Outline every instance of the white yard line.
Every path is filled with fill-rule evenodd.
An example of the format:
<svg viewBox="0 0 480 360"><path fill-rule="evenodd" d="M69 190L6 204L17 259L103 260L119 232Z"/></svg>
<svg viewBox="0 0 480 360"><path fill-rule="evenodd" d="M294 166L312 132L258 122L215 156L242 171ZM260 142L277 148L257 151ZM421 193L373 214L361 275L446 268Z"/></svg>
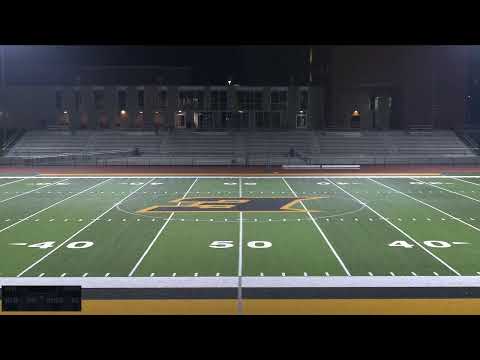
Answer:
<svg viewBox="0 0 480 360"><path fill-rule="evenodd" d="M28 220L28 219L37 215L59 204L83 193L103 184L112 179L107 179L90 187L86 189L57 202L26 217L2 229L0 229L0 233L12 227L17 225L22 222Z"/></svg>
<svg viewBox="0 0 480 360"><path fill-rule="evenodd" d="M414 198L414 197L402 192L401 191L384 184L373 179L367 178L370 180L391 190L409 198L420 203L433 209L457 221L475 230L480 232L480 228L478 228L469 223L466 222L446 212L427 203L421 200Z"/></svg>
<svg viewBox="0 0 480 360"><path fill-rule="evenodd" d="M329 247L332 252L335 256L347 275L349 276L351 275L348 269L340 257L337 253L327 237L314 218L301 200L300 203L323 238ZM294 196L298 198L298 196L285 179L283 176L282 179Z"/></svg>
<svg viewBox="0 0 480 360"><path fill-rule="evenodd" d="M27 178L23 178L21 179L5 183L0 185L0 187L1 187L15 183L25 180Z"/></svg>
<svg viewBox="0 0 480 360"><path fill-rule="evenodd" d="M66 178L51 184L47 185L22 193L6 199L1 200L0 203L4 203L5 202L21 196L23 196L33 192L47 187L52 186L58 183L68 180L68 178Z"/></svg>
<svg viewBox="0 0 480 360"><path fill-rule="evenodd" d="M479 183L475 183L470 181L467 181L457 177L454 177L453 179L464 182L470 184L478 186L480 186L480 184Z"/></svg>
<svg viewBox="0 0 480 360"><path fill-rule="evenodd" d="M424 181L425 185L426 185L437 188L444 191L458 195L476 202L480 203L480 200L475 198L470 197L466 195L453 191L439 186L425 182ZM411 177L409 178L418 182L419 180L415 178Z"/></svg>
<svg viewBox="0 0 480 360"><path fill-rule="evenodd" d="M239 245L238 268L238 284L237 303L237 307L238 313L240 316L243 312L243 306L242 287L243 265L243 212L240 212L239 215L240 219L239 224Z"/></svg>
<svg viewBox="0 0 480 360"><path fill-rule="evenodd" d="M91 221L86 225L72 235L59 245L46 254L38 260L29 266L16 276L21 277L25 273L41 262L60 248L74 238L83 231L94 223L103 216L113 209L119 205L131 196L154 180L156 178L152 178L152 179L128 194L128 195L105 211Z"/></svg>
<svg viewBox="0 0 480 360"><path fill-rule="evenodd" d="M345 190L341 187L327 178L327 182L328 181L345 193L354 199L359 203L369 209L379 217L385 221L402 234L416 244L422 249L446 267L457 275L461 276L461 274L443 260L426 248L412 237L381 214L359 199Z"/></svg>
<svg viewBox="0 0 480 360"><path fill-rule="evenodd" d="M171 212L170 216L169 216L149 245L145 251L134 266L130 272L128 276L131 277L135 272L149 252L168 224L172 218L174 216L175 212ZM190 186L186 192L181 199L185 199L188 194L198 180L198 176Z"/></svg>

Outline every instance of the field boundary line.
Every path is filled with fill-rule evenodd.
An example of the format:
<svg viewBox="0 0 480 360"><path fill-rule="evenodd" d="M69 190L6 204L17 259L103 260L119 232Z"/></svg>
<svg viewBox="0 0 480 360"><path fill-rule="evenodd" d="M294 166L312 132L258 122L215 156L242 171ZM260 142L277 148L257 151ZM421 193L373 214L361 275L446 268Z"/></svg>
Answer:
<svg viewBox="0 0 480 360"><path fill-rule="evenodd" d="M344 263L331 244L329 240L326 235L320 227L317 222L313 217L310 212L302 201L300 201L300 203L305 210L315 226L324 239L330 249L334 255L337 259L341 266L348 276L352 276L351 275L348 269ZM283 176L282 179L292 193L297 199L299 197L296 193L288 183Z"/></svg>
<svg viewBox="0 0 480 360"><path fill-rule="evenodd" d="M457 180L467 183L478 186L480 186L480 184L478 183L476 183L464 180L458 177L454 177L455 180Z"/></svg>
<svg viewBox="0 0 480 360"><path fill-rule="evenodd" d="M147 248L141 256L130 272L128 276L131 277L135 272L149 252L157 240L163 232L167 225L170 221L173 216L174 216L175 212L173 211L159 230L156 235L150 243ZM185 198L198 180L198 176L190 186L185 193L181 199L185 199Z"/></svg>
<svg viewBox="0 0 480 360"><path fill-rule="evenodd" d="M17 180L5 183L0 185L0 187L1 187L12 184L18 182L25 180L26 180L26 178L22 178L22 179Z"/></svg>
<svg viewBox="0 0 480 360"><path fill-rule="evenodd" d="M0 178L7 179L38 179L67 178L130 178L134 179L141 178L145 179L156 178L202 178L225 179L241 176L245 179L252 178L263 178L278 179L282 177L289 178L313 178L317 179L326 178L344 178L357 179L369 177L374 178L409 178L413 177L420 178L465 178L480 179L480 175L444 175L437 173L433 174L376 174L368 173L352 175L344 174L321 174L317 175L307 174L289 174L267 175L263 173L255 173L241 174L231 173L227 175L195 174L186 174L182 175L174 174L140 174L100 174L97 176L70 174L56 174L32 176L0 176Z"/></svg>
<svg viewBox="0 0 480 360"><path fill-rule="evenodd" d="M86 225L69 237L59 245L43 256L25 269L16 276L21 277L25 273L41 262L46 258L52 254L57 250L74 238L84 230L90 226L106 214L131 196L154 180L154 177L152 179L136 189L121 200L115 203L115 204L95 218Z"/></svg>
<svg viewBox="0 0 480 360"><path fill-rule="evenodd" d="M4 203L5 202L13 199L18 197L26 195L35 191L37 191L44 188L55 185L59 183L70 179L71 178L66 178L51 184L43 186L40 187L17 195L6 199L1 200L0 203Z"/></svg>
<svg viewBox="0 0 480 360"><path fill-rule="evenodd" d="M421 200L415 198L401 191L389 186L375 180L368 178L372 181L387 188L396 192L411 199L431 208L465 225L474 229L475 230L480 232L480 228L475 227L475 226L464 221L459 218L448 213L440 209Z"/></svg>
<svg viewBox="0 0 480 360"><path fill-rule="evenodd" d="M442 187L432 184L425 182L424 183L424 184L429 186L434 187L447 192L455 194L462 197L467 198L473 201L480 203L480 200L468 196ZM419 180L415 178L411 177L409 177L409 178L418 182Z"/></svg>
<svg viewBox="0 0 480 360"><path fill-rule="evenodd" d="M22 222L27 220L32 217L37 215L63 202L81 194L92 189L105 183L111 180L112 179L107 179L79 192L76 193L49 206L34 213L2 229L0 229L0 233L12 227L17 225Z"/></svg>
<svg viewBox="0 0 480 360"><path fill-rule="evenodd" d="M442 259L436 255L426 248L403 230L394 224L377 211L372 208L367 204L350 193L335 183L328 179L327 180L331 183L345 193L370 210L406 237L416 244L422 249L446 267L460 277L462 275Z"/></svg>

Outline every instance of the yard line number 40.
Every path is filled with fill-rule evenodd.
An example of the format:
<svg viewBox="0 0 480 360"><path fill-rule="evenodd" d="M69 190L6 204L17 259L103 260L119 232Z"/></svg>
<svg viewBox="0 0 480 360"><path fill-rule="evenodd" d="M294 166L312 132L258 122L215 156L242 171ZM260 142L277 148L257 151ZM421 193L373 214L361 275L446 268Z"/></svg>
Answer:
<svg viewBox="0 0 480 360"><path fill-rule="evenodd" d="M423 241L423 245L424 244L429 247L436 248L448 248L452 246L449 242L437 240L431 240L427 241ZM413 248L415 244L411 244L408 242L403 240L399 240L393 242L389 244L390 247L394 247Z"/></svg>

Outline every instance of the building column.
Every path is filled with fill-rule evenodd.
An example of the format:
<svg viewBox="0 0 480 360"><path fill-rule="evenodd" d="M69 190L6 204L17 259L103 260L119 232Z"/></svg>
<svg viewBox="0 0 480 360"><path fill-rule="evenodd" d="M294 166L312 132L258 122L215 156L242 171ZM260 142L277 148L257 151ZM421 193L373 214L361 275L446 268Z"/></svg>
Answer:
<svg viewBox="0 0 480 360"><path fill-rule="evenodd" d="M105 110L107 117L107 125L109 128L113 128L115 126L115 122L117 113L116 98L116 90L114 86L107 86L104 88L105 104Z"/></svg>
<svg viewBox="0 0 480 360"><path fill-rule="evenodd" d="M128 86L127 91L127 105L128 123L128 127L133 128L135 127L135 122L138 115L138 92L136 86Z"/></svg>
<svg viewBox="0 0 480 360"><path fill-rule="evenodd" d="M296 118L298 103L298 87L294 85L290 85L288 88L287 103L287 128L291 129L295 129L296 127Z"/></svg>
<svg viewBox="0 0 480 360"><path fill-rule="evenodd" d="M156 87L152 85L147 85L149 86L145 86L144 93L144 112L143 116L144 122L144 126L149 125L153 126L153 116L155 101L155 91Z"/></svg>
<svg viewBox="0 0 480 360"><path fill-rule="evenodd" d="M82 106L83 110L86 114L88 118L87 123L87 127L91 129L97 128L96 127L96 121L94 108L93 97L93 91L91 87L89 86L82 86L81 88Z"/></svg>
<svg viewBox="0 0 480 360"><path fill-rule="evenodd" d="M68 115L69 122L69 128L72 129L72 119L73 115L75 112L75 101L73 89L72 87L65 87L64 92L64 111L67 111ZM65 117L65 114L61 115Z"/></svg>
<svg viewBox="0 0 480 360"><path fill-rule="evenodd" d="M167 126L168 127L174 128L175 126L175 115L178 109L177 104L178 91L178 87L176 86L169 86L167 89L167 103L168 103L166 116Z"/></svg>
<svg viewBox="0 0 480 360"><path fill-rule="evenodd" d="M313 86L309 88L309 94L308 119L311 125L311 129L321 129L325 128L325 92L323 88L318 86Z"/></svg>

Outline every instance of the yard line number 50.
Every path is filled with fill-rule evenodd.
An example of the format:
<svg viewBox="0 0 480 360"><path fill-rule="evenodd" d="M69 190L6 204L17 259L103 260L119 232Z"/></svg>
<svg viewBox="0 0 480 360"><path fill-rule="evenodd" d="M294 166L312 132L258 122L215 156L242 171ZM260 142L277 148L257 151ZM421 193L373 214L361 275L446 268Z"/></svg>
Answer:
<svg viewBox="0 0 480 360"><path fill-rule="evenodd" d="M219 249L223 249L230 248L235 246L233 241L229 240L220 240L218 241L214 241L210 243L209 247L212 248ZM247 246L251 248L258 249L270 248L272 245L272 243L268 241L251 241L247 243Z"/></svg>

